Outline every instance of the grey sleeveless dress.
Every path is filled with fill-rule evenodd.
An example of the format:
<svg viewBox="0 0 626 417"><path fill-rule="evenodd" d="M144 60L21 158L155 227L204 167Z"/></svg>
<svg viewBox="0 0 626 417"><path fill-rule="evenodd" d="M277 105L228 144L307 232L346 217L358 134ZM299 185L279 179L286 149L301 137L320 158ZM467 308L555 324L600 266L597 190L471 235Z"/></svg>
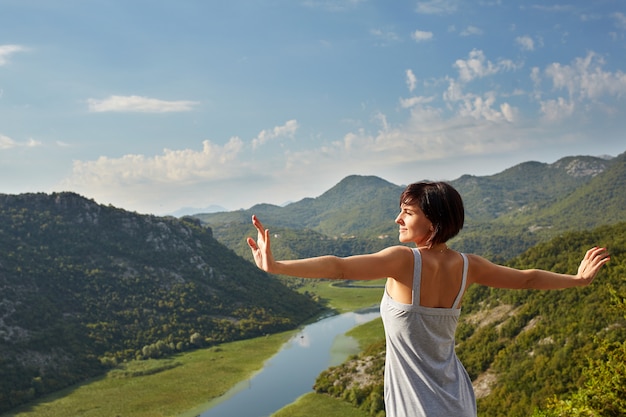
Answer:
<svg viewBox="0 0 626 417"><path fill-rule="evenodd" d="M464 266L462 284L452 308L432 308L420 306L420 285L422 266L422 258L418 249L414 249L413 303L409 305L396 302L385 291L380 308L386 336L386 356L384 382L386 417L473 417L477 415L475 398L470 378L455 352L455 331L460 313L459 304L466 285L468 264L467 257L462 253Z"/></svg>

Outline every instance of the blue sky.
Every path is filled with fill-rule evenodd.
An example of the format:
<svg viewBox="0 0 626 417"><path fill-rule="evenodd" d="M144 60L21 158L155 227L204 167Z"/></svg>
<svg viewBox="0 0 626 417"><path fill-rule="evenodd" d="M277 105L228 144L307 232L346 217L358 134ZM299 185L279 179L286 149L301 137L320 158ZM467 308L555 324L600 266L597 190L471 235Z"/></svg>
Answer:
<svg viewBox="0 0 626 417"><path fill-rule="evenodd" d="M0 193L73 191L102 203L142 213L167 214L181 208L219 205L230 211L260 203L280 204L320 195L349 174L375 175L399 185L424 179L453 180L464 174L491 175L523 161L553 162L570 155L618 155L626 150L626 3L621 0L542 1L382 0L63 0L0 0Z"/></svg>

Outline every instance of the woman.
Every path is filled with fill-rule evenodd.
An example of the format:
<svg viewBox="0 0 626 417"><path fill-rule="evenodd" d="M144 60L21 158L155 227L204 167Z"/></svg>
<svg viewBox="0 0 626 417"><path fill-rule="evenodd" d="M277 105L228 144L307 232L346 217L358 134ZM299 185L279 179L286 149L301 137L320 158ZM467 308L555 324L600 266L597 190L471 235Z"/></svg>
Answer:
<svg viewBox="0 0 626 417"><path fill-rule="evenodd" d="M462 254L448 248L447 241L458 234L463 226L464 214L463 202L458 192L446 182L422 182L409 185L400 196L400 212L395 221L399 226L399 242L414 243L415 249L400 245L387 248L377 253L343 258L327 256L296 260L276 261L271 253L269 232L254 215L252 220L258 234L256 243L251 237L247 239L258 267L270 273L307 278L325 278L345 280L369 280L387 278L385 289L380 308L386 336L386 355L384 381L386 415L390 417L441 416L476 416L476 404L470 378L455 354L455 342L454 337L460 311L461 300L466 288L472 284L511 289L559 289L590 284L602 266L611 259L605 248L595 247L587 251L575 275L561 274L537 269L519 270L494 264L479 256Z"/></svg>

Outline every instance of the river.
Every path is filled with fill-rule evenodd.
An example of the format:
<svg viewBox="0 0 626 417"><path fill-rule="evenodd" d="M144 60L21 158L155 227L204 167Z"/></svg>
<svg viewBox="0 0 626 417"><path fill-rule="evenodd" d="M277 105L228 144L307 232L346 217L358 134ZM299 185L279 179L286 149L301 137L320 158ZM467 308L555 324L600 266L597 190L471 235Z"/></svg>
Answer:
<svg viewBox="0 0 626 417"><path fill-rule="evenodd" d="M312 391L313 384L320 373L331 366L339 365L351 355L360 351L357 341L344 334L354 327L379 317L379 307L373 307L365 310L326 317L306 326L286 343L275 356L269 359L261 370L248 380L239 383L224 395L197 409L191 414L203 417L266 417L293 402L302 395ZM184 416L191 415L187 412Z"/></svg>

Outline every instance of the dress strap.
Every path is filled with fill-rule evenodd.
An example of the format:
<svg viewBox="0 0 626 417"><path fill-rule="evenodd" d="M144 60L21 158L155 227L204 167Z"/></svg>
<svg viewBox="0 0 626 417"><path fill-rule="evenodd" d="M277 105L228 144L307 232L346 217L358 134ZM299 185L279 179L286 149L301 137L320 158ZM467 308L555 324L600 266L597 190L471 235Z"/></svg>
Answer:
<svg viewBox="0 0 626 417"><path fill-rule="evenodd" d="M414 267L413 278L412 291L413 289L412 305L420 305L420 295L421 279L422 261L421 254L417 248L411 248L413 252L414 256Z"/></svg>
<svg viewBox="0 0 626 417"><path fill-rule="evenodd" d="M454 302L452 308L458 308L458 307L460 303L466 286L467 280L468 265L468 261L467 257L464 253L460 253L463 259L463 270L462 281L460 289Z"/></svg>

